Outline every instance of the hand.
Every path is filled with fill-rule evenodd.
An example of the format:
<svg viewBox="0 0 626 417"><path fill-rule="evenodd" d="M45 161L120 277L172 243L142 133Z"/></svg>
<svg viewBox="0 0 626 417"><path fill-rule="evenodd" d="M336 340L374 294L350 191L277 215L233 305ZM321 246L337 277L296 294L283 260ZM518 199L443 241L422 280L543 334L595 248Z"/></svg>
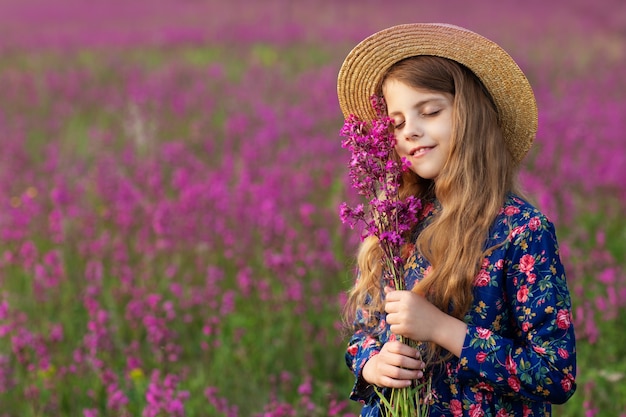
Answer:
<svg viewBox="0 0 626 417"><path fill-rule="evenodd" d="M410 386L413 380L422 378L425 365L421 358L418 350L397 340L391 340L384 344L379 354L371 357L366 363L362 371L362 377L370 384L382 387L397 388L401 388Z"/></svg>
<svg viewBox="0 0 626 417"><path fill-rule="evenodd" d="M386 319L392 333L420 342L433 342L441 346L460 358L467 329L466 323L441 311L424 297L411 291L396 291L390 288L385 288L386 295L385 310L387 314Z"/></svg>
<svg viewBox="0 0 626 417"><path fill-rule="evenodd" d="M396 291L388 287L385 288L386 298L385 302L386 320L389 325L392 333L411 339L415 341L428 342L435 341L435 330L442 324L445 314L432 304L424 297L412 291Z"/></svg>

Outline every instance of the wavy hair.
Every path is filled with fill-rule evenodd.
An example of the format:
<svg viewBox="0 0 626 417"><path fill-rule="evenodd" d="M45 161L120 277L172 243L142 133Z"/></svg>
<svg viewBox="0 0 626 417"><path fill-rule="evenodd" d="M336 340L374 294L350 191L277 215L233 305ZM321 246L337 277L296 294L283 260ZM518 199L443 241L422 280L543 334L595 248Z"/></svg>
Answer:
<svg viewBox="0 0 626 417"><path fill-rule="evenodd" d="M504 142L498 120L498 113L489 93L477 77L468 69L455 61L433 56L418 56L405 59L393 65L380 82L378 93L383 94L382 87L385 81L394 79L412 87L453 96L451 144L447 160L435 181L423 179L410 171L401 180L401 198L412 194L425 201L436 198L440 208L429 224L419 233L414 247L432 266L429 272L412 290L424 295L438 308L462 320L473 303L473 282L481 267L483 259L492 248L484 248L490 228L503 205L508 192L519 192L516 182L516 165ZM370 327L375 328L384 304L380 279L382 265L380 261L382 253L376 237L368 237L360 246L357 255L358 277L349 295L344 315L347 324L353 326L356 312L360 308L370 320ZM436 355L440 348L431 344L426 355L428 359L444 360Z"/></svg>

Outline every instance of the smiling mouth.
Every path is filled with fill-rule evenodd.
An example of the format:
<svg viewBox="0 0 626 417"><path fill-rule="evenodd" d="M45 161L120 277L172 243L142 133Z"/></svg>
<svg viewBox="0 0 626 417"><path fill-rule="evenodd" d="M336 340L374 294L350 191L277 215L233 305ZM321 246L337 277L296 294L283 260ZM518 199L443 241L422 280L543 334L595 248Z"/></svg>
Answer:
<svg viewBox="0 0 626 417"><path fill-rule="evenodd" d="M419 156L426 153L427 152L434 148L434 146L422 146L424 147L419 147L412 150L411 150L409 154L412 156Z"/></svg>

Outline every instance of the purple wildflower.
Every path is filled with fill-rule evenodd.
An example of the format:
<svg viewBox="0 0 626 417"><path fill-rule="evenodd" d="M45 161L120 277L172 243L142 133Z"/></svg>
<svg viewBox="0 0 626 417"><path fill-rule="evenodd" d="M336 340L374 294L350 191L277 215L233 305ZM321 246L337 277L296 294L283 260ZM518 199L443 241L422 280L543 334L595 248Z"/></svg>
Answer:
<svg viewBox="0 0 626 417"><path fill-rule="evenodd" d="M344 138L341 146L350 150L349 177L353 188L369 202L366 209L362 203L352 208L345 202L340 205L340 219L352 228L358 223L364 223L363 238L370 236L377 236L385 256L383 261L391 277L395 280L401 281L403 276L403 262L399 262L401 249L405 242L405 236L417 222L417 213L421 206L420 201L413 196L400 200L399 191L402 173L408 170L410 163L405 159L398 159L395 153L395 138L391 128L392 122L386 114L384 99L374 95L371 100L378 117L369 124L352 115L346 120L340 133ZM395 288L401 289L405 286L400 282L396 282Z"/></svg>
<svg viewBox="0 0 626 417"><path fill-rule="evenodd" d="M366 211L362 204L353 209L344 202L340 207L340 216L343 223L348 223L352 229L356 223L364 223L363 238L376 235L383 253L381 260L383 268L380 287L389 286L398 290L404 290L404 262L401 256L406 237L417 222L417 214L421 207L421 202L414 195L401 199L399 194L402 174L407 171L410 165L409 161L397 157L391 119L386 115L385 104L382 97L373 96L371 101L378 117L369 125L352 116L347 119L341 131L343 138L342 147L349 149L351 153L349 175L353 188L369 201ZM405 410L410 410L412 416L416 404L420 404L421 397L428 398L430 388L415 390L407 388L392 390L390 402L386 403L391 414L396 415L392 408L399 407ZM413 346L418 346L414 341L399 337L401 341Z"/></svg>

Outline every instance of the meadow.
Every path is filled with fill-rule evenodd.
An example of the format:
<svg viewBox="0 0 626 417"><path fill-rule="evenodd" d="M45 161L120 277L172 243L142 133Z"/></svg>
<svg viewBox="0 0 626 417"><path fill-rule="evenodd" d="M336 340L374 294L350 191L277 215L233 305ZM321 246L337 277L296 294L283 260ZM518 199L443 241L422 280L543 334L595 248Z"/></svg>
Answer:
<svg viewBox="0 0 626 417"><path fill-rule="evenodd" d="M343 121L336 98L336 76L343 58L359 40L376 30L405 21L444 21L468 27L501 43L522 66L535 90L540 111L539 134L520 175L526 193L555 222L573 301L573 317L578 340L578 391L567 404L555 407L555 417L626 417L626 347L622 331L626 328L626 78L626 7L620 0L552 2L451 2L442 3L320 0L309 4L285 0L212 2L160 0L85 5L81 1L6 0L0 8L0 417L79 416L83 417L156 416L222 417L357 416L359 407L346 399L354 381L343 361L346 337L339 315L352 280L358 233L340 224L338 204L356 199L347 182L348 153L340 147L339 131Z"/></svg>

